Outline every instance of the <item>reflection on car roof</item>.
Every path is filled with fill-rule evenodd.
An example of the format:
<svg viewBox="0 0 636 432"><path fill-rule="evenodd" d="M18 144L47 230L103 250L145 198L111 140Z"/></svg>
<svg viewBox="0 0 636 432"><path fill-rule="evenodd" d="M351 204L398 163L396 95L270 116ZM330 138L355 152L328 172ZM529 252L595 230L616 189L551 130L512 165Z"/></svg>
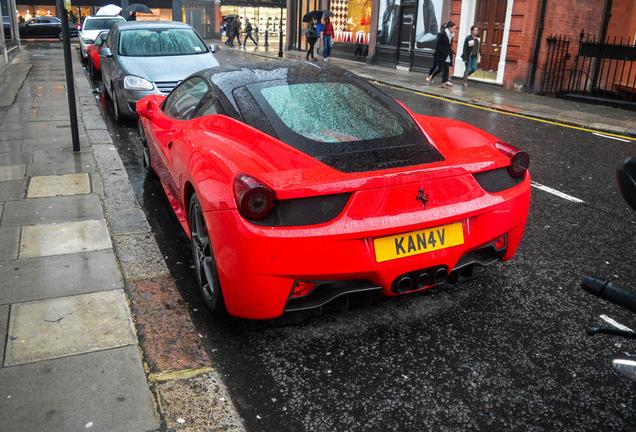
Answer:
<svg viewBox="0 0 636 432"><path fill-rule="evenodd" d="M151 28L193 28L189 25L184 23L172 21L131 21L127 22L119 22L114 24L119 28L123 30Z"/></svg>
<svg viewBox="0 0 636 432"><path fill-rule="evenodd" d="M301 83L331 80L337 78L360 79L358 76L340 67L328 65L318 65L308 62L293 60L275 60L277 61L266 62L225 65L207 69L198 73L206 78L228 96L236 88L261 82L276 80L285 80L289 83Z"/></svg>

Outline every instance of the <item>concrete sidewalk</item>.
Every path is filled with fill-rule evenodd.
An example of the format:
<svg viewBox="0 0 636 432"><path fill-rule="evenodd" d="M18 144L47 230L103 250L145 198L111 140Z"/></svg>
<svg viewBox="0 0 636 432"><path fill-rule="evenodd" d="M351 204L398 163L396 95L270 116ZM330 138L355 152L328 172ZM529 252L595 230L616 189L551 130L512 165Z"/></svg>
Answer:
<svg viewBox="0 0 636 432"><path fill-rule="evenodd" d="M467 88L462 87L460 80L455 80L455 85L450 89L439 87L439 77L436 85L426 86L425 73L397 70L386 67L331 57L330 63L344 67L359 75L374 81L455 101L472 104L484 108L531 117L614 134L636 137L636 112L592 104L580 103L563 99L505 90L501 86L486 84L471 80ZM267 50L263 46L255 47L249 43L245 49L228 47L216 40L222 49L239 51L248 54L278 59L278 50L273 48L272 43ZM283 53L285 58L304 60L306 52L288 50ZM321 57L317 62L323 62Z"/></svg>
<svg viewBox="0 0 636 432"><path fill-rule="evenodd" d="M104 193L105 179L99 174L112 150L109 136L96 108L82 107L80 118L81 152L74 154L71 148L67 101L61 50L26 49L16 58L3 77L0 113L0 359L0 431L150 431L159 429L160 421L146 377L136 333L124 288L124 278L113 247L120 241L113 234L113 227L101 201L111 199ZM139 214L125 218L128 227L144 225L146 218ZM76 83L78 94L91 94L87 82ZM110 167L108 183L126 175ZM120 232L127 236L130 229Z"/></svg>
<svg viewBox="0 0 636 432"><path fill-rule="evenodd" d="M214 369L152 233L100 111L97 99L74 50L73 62L78 109L81 151L73 154L70 136L68 107L61 43L46 41L27 44L0 78L0 209L0 431L106 431L139 432L161 430L217 430L243 432L243 425L218 371Z"/></svg>

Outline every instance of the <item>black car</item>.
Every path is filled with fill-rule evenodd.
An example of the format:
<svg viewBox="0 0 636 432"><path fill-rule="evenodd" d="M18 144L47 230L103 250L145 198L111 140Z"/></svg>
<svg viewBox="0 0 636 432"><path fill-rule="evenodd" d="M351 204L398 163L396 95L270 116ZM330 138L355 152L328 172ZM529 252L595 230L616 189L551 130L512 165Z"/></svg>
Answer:
<svg viewBox="0 0 636 432"><path fill-rule="evenodd" d="M62 26L61 21L59 18L52 16L39 16L30 19L24 23L19 24L19 33L21 38L56 37L61 39L62 35ZM74 23L69 23L69 32L71 37L76 37L78 33L78 25Z"/></svg>

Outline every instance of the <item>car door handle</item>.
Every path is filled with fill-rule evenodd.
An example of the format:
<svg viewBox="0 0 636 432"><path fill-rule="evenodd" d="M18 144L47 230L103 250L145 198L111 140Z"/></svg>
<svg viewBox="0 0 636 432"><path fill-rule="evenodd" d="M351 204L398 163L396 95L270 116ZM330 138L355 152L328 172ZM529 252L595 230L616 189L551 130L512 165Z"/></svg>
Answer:
<svg viewBox="0 0 636 432"><path fill-rule="evenodd" d="M168 149L171 149L173 147L174 143L175 142L171 141L167 144Z"/></svg>

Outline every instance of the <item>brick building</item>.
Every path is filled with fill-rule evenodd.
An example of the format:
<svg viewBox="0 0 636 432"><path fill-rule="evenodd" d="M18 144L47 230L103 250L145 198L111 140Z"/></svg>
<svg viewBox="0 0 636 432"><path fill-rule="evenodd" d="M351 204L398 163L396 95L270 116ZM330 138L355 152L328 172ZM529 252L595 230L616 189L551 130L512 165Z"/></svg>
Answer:
<svg viewBox="0 0 636 432"><path fill-rule="evenodd" d="M479 25L482 33L482 73L476 78L500 84L509 89L527 89L534 81L536 89L546 70L549 48L546 40L551 34L570 37L568 64L570 68L578 48L578 41L582 32L585 38L594 37L598 40L603 34L606 40L618 42L622 38L623 44L636 45L636 2L632 0L451 0L449 19L458 24L460 29L457 41L461 41L469 34L471 24ZM461 60L455 62L454 75L460 77L464 69Z"/></svg>

